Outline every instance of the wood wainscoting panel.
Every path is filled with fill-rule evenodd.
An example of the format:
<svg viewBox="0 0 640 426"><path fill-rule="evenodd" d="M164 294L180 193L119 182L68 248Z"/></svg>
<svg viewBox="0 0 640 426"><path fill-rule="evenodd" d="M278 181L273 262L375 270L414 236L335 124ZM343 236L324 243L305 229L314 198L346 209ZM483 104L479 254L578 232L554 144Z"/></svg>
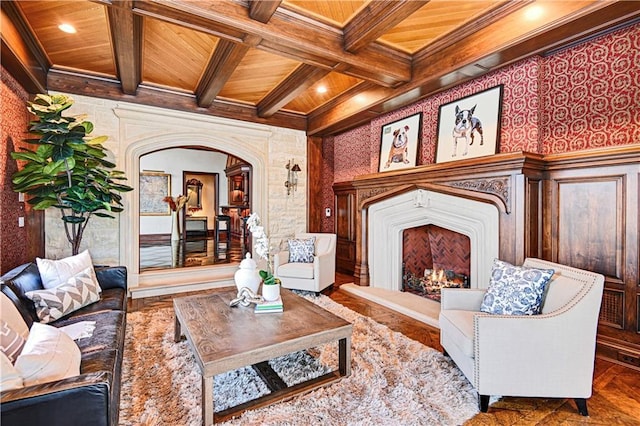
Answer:
<svg viewBox="0 0 640 426"><path fill-rule="evenodd" d="M612 176L614 177L557 180L557 232L556 236L557 262L578 268L597 272L620 281L623 262L623 246L624 238L622 226L624 207L622 194L623 192L624 180L622 176Z"/></svg>
<svg viewBox="0 0 640 426"><path fill-rule="evenodd" d="M597 342L597 355L602 358L640 370L640 293L639 280L640 172L640 145L602 149L579 153L568 153L545 156L547 172L546 176L543 215L545 237L543 257L552 261L605 274L605 284L599 318Z"/></svg>

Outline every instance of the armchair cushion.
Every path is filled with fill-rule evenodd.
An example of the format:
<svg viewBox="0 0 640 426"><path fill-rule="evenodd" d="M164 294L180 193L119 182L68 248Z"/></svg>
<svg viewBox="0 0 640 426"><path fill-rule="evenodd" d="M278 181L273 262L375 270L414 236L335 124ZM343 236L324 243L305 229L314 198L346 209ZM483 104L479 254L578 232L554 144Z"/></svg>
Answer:
<svg viewBox="0 0 640 426"><path fill-rule="evenodd" d="M315 236L310 238L300 239L288 239L289 251L289 263L311 263L314 261L315 247Z"/></svg>
<svg viewBox="0 0 640 426"><path fill-rule="evenodd" d="M515 266L503 261L495 259L488 289L484 296L480 310L490 314L513 315L535 315L540 313L543 299L547 283L554 273L554 269L544 269Z"/></svg>
<svg viewBox="0 0 640 426"><path fill-rule="evenodd" d="M476 311L458 310L455 309L451 310L443 310L439 320L440 331L450 337L451 341L454 341L464 355L470 358L474 358L474 323L473 316L480 314Z"/></svg>
<svg viewBox="0 0 640 426"><path fill-rule="evenodd" d="M278 272L278 276L281 278L285 277L289 277L307 279L314 279L314 267L313 263L288 263L279 267Z"/></svg>

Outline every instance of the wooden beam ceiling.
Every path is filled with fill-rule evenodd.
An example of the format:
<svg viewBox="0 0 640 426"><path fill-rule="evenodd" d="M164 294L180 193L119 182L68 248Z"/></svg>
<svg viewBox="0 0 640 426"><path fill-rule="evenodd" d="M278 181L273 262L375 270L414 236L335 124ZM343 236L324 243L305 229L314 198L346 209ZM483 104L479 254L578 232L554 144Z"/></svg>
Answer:
<svg viewBox="0 0 640 426"><path fill-rule="evenodd" d="M484 2L484 9L467 22L410 55L378 40L405 20L421 20L422 28L430 28L424 17L431 5L428 0L368 1L350 18L345 13L342 28L317 17L323 10L306 14L284 0L253 0L208 2L187 0L93 0L106 8L107 24L112 45L115 74L99 74L52 63L36 34L16 2L2 2L2 64L33 93L51 90L101 97L304 130L311 136L322 136L344 131L391 111L521 59L569 44L622 24L640 19L640 9L636 2L580 0L550 3L558 17L541 24L524 21L524 13L533 0ZM184 50L193 46L197 55L183 79L178 67L170 69L182 84L167 87L171 79L161 80L145 72L143 84L142 70L156 69L156 76L167 76L162 71L164 44L156 42L153 68L145 68L145 28L162 28L160 40L168 44L172 34L182 34L178 45ZM348 75L352 81L338 92L321 100L307 90L327 76ZM268 85L257 85L263 65L268 68L282 72L271 73ZM31 6L31 12L38 14L38 7ZM41 9L40 20L47 20ZM190 59L185 50L182 60ZM327 0L312 0L321 4Z"/></svg>
<svg viewBox="0 0 640 426"><path fill-rule="evenodd" d="M122 86L123 93L134 95L141 81L142 47L142 17L132 13L132 0L113 0L113 7L108 8L108 17L111 35L113 42L117 70Z"/></svg>
<svg viewBox="0 0 640 426"><path fill-rule="evenodd" d="M431 0L397 0L389 2L377 1L368 3L365 8L358 13L347 25L344 30L344 49L354 54L367 46L373 43L386 32L401 22Z"/></svg>

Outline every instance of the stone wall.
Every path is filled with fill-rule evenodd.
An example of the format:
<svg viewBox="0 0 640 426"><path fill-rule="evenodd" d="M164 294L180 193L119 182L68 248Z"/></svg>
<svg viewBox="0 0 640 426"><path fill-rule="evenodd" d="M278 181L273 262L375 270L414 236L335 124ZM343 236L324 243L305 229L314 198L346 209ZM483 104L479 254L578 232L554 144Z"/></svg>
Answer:
<svg viewBox="0 0 640 426"><path fill-rule="evenodd" d="M137 254L137 234L139 230L137 181L139 177L139 157L145 153L160 149L191 145L199 145L224 151L243 159L253 165L252 197L254 210L259 213L271 238L278 243L297 232L306 232L306 208L307 204L306 183L306 136L304 132L208 116L74 95L75 103L68 114L86 114L95 125L94 136L106 135L110 138L104 145L111 151L118 170L124 171L134 191L123 194L125 211L115 220L110 219L92 218L84 237L81 249L88 248L96 263L125 264L134 276L138 273ZM46 255L50 258L60 258L70 254L70 246L64 237L62 223L55 211L48 211L46 217ZM287 174L285 165L290 158L300 165L298 190L288 197L284 184Z"/></svg>

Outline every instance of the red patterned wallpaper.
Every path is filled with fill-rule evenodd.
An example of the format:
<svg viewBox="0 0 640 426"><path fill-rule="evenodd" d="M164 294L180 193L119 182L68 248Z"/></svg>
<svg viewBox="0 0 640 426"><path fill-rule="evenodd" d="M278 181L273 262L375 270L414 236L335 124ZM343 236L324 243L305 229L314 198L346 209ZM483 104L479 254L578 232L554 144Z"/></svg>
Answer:
<svg viewBox="0 0 640 426"><path fill-rule="evenodd" d="M1 78L1 112L2 144L0 148L0 158L2 162L2 168L0 175L2 190L2 195L0 199L0 253L0 273L4 273L14 267L27 261L27 242L26 227L18 228L18 216L24 216L24 212L20 210L20 203L18 203L18 194L12 190L11 177L17 170L17 163L10 157L10 153L19 147L26 145L21 141L25 136L25 131L29 118L26 108L26 103L28 99L28 94L12 77L4 68L0 66Z"/></svg>
<svg viewBox="0 0 640 426"><path fill-rule="evenodd" d="M406 107L377 118L367 124L334 137L335 145L334 182L348 181L358 175L378 172L380 132L383 125L419 112L423 113L422 139L417 164L432 164L435 157L438 109L441 105L503 83L503 98L499 152L526 151L545 154L574 151L601 147L640 143L640 31L639 23L586 42L566 49L544 58L539 56L526 59ZM331 232L334 228L330 223L324 232ZM328 181L322 187L329 188L333 182ZM369 159L364 158L367 152L371 153Z"/></svg>
<svg viewBox="0 0 640 426"><path fill-rule="evenodd" d="M640 24L613 33L596 41L579 45L544 59L542 63L540 99L541 105L541 129L544 154L575 151L593 148L640 143Z"/></svg>

